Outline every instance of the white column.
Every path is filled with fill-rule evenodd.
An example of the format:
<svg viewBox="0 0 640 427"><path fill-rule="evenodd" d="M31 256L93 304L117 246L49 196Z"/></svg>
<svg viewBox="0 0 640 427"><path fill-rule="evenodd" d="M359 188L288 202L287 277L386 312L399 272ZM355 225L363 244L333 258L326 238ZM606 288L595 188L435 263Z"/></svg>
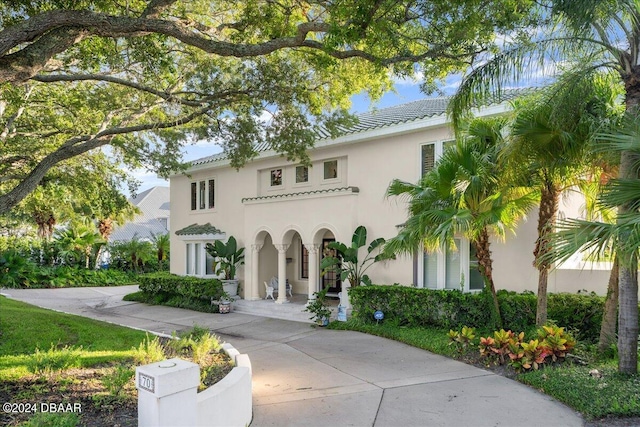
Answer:
<svg viewBox="0 0 640 427"><path fill-rule="evenodd" d="M251 281L249 285L249 295L245 295L245 299L252 300L256 300L260 299L259 294L260 285L259 278L259 253L263 246L262 244L252 244L251 249L252 249L251 254L250 273Z"/></svg>
<svg viewBox="0 0 640 427"><path fill-rule="evenodd" d="M312 300L315 299L314 291L316 293L319 289L319 275L318 271L319 267L319 260L318 256L319 252L320 244L304 244L305 248L307 249L309 256L309 267L308 290L308 300Z"/></svg>
<svg viewBox="0 0 640 427"><path fill-rule="evenodd" d="M290 245L288 244L273 244L278 251L278 297L275 303L280 303L280 304L289 302L287 298L286 291L286 252Z"/></svg>

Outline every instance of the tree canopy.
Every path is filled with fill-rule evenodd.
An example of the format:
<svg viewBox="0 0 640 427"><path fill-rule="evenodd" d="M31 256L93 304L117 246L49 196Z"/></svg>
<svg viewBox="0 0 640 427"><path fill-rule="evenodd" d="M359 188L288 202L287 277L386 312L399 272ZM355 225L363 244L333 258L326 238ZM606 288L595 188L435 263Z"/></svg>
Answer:
<svg viewBox="0 0 640 427"><path fill-rule="evenodd" d="M125 2L86 0L71 3L58 0L17 0L0 4L0 165L0 213L6 212L35 189L54 165L109 144L115 157L133 167L144 166L163 175L181 169L180 147L186 142L207 139L221 143L233 166L239 167L255 155L254 144L262 142L291 159L306 160L306 149L312 145L319 127L336 134L352 95L366 90L373 99L392 87L392 76L408 77L417 72L424 76L424 89L433 90L437 81L451 72L463 70L480 55L494 48L495 33L513 30L531 4L515 0L473 0L439 1L410 0L280 1L263 0L229 1L132 0Z"/></svg>

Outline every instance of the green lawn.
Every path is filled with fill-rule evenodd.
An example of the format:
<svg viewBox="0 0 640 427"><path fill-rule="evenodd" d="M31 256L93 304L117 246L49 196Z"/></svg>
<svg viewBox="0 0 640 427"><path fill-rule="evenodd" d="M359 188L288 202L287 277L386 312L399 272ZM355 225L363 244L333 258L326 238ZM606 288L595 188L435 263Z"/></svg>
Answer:
<svg viewBox="0 0 640 427"><path fill-rule="evenodd" d="M59 313L2 297L0 297L0 381L19 378L31 372L35 363L47 357L46 352L53 347L60 349L67 348L67 357L78 359L74 362L80 366L91 366L99 363L132 358L134 353L132 349L139 346L146 336L145 332L135 330L73 315Z"/></svg>

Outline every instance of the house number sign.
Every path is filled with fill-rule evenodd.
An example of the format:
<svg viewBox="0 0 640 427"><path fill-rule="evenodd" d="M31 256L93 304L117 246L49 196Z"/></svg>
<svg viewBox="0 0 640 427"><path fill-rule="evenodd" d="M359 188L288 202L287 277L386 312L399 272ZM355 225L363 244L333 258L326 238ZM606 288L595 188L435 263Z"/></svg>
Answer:
<svg viewBox="0 0 640 427"><path fill-rule="evenodd" d="M138 384L139 388L150 392L153 393L155 392L155 378L151 376L146 375L142 373L139 373L138 380Z"/></svg>

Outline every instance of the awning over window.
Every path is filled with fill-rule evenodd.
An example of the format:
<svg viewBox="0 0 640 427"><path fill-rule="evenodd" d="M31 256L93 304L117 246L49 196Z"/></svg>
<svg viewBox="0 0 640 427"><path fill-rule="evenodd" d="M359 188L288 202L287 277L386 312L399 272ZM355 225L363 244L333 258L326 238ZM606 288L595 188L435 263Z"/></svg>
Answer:
<svg viewBox="0 0 640 427"><path fill-rule="evenodd" d="M209 223L202 225L195 223L176 231L175 234L183 240L222 240L226 239L226 233L225 233Z"/></svg>

